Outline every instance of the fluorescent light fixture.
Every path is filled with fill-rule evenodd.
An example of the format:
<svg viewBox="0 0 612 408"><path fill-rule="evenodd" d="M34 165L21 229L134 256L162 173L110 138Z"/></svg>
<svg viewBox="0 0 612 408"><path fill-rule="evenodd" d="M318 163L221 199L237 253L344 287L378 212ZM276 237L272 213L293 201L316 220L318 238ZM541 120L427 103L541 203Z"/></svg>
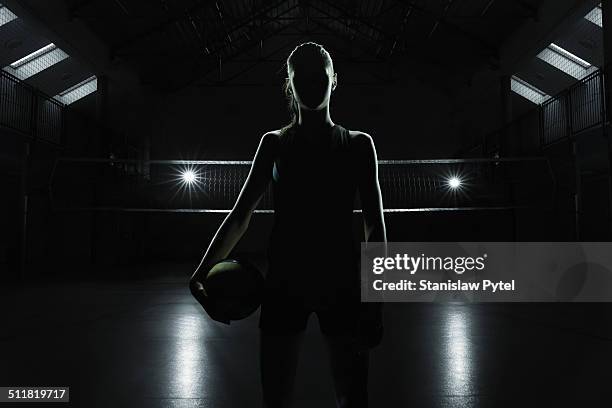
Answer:
<svg viewBox="0 0 612 408"><path fill-rule="evenodd" d="M7 8L7 7L0 4L0 26L4 25L17 18L18 17Z"/></svg>
<svg viewBox="0 0 612 408"><path fill-rule="evenodd" d="M589 12L584 18L595 24L600 27L604 27L603 26L602 12L601 5L599 5Z"/></svg>
<svg viewBox="0 0 612 408"><path fill-rule="evenodd" d="M586 69L591 67L593 65L588 62L584 60L572 53L553 43L552 42L549 46L550 49L560 54L576 63L580 65Z"/></svg>
<svg viewBox="0 0 612 408"><path fill-rule="evenodd" d="M523 80L515 76L511 76L511 90L521 96L536 104L541 104L551 97L545 93L534 86Z"/></svg>
<svg viewBox="0 0 612 408"><path fill-rule="evenodd" d="M67 105L68 105L96 91L97 89L97 77L94 75L67 89L63 91L53 98L57 100Z"/></svg>
<svg viewBox="0 0 612 408"><path fill-rule="evenodd" d="M39 57L52 50L57 48L55 44L51 43L41 48L10 64L10 68L16 69L25 64Z"/></svg>
<svg viewBox="0 0 612 408"><path fill-rule="evenodd" d="M22 80L24 80L40 72L65 59L68 58L68 54L51 43L44 47L18 60L3 68L7 72Z"/></svg>
<svg viewBox="0 0 612 408"><path fill-rule="evenodd" d="M590 63L559 46L553 43L552 42L549 46L537 55L538 58L569 75L577 79L581 79L587 76L597 69Z"/></svg>

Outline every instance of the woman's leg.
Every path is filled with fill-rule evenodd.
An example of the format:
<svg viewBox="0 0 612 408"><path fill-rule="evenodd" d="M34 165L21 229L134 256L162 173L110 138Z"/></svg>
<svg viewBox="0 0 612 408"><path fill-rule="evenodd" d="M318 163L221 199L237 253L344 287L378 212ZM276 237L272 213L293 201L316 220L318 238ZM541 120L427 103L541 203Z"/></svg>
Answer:
<svg viewBox="0 0 612 408"><path fill-rule="evenodd" d="M356 351L352 338L348 336L336 335L326 335L325 338L329 354L336 395L337 408L364 408L368 407L368 394L367 390L368 380L368 373L369 351Z"/></svg>
<svg viewBox="0 0 612 408"><path fill-rule="evenodd" d="M291 405L298 359L303 337L303 332L284 334L278 334L266 332L266 330L260 330L260 362L262 386L264 406L267 408L285 408Z"/></svg>

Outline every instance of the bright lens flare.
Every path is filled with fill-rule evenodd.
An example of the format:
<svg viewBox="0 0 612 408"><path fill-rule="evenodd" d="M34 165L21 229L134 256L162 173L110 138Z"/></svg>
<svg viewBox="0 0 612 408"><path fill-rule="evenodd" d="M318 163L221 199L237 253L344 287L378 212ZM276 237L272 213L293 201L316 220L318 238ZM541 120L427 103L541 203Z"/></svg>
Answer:
<svg viewBox="0 0 612 408"><path fill-rule="evenodd" d="M182 173L182 180L187 184L192 184L196 182L198 178L197 174L192 170L187 170Z"/></svg>
<svg viewBox="0 0 612 408"><path fill-rule="evenodd" d="M462 183L460 179L457 177L455 176L448 179L448 184L450 188L455 189L459 188L460 187Z"/></svg>
<svg viewBox="0 0 612 408"><path fill-rule="evenodd" d="M196 199L201 195L208 197L207 186L207 172L204 168L193 165L190 163L186 163L186 165L171 169L172 173L166 182L172 184L175 191L172 197L172 200L179 195L181 199L188 198L190 206L192 203L192 199Z"/></svg>

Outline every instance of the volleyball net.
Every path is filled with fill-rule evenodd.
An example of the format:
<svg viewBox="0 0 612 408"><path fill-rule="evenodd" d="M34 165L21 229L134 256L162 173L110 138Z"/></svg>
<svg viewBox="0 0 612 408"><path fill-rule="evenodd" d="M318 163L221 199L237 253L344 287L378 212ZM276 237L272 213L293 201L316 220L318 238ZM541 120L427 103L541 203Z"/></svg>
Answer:
<svg viewBox="0 0 612 408"><path fill-rule="evenodd" d="M60 211L125 211L148 212L229 212L233 206L252 166L250 161L217 160L138 160L75 158L59 158L54 164L48 184L49 196L53 209ZM551 206L555 189L555 181L547 159L542 157L523 158L437 159L427 160L379 160L378 165L379 179L385 212L482 210L543 207ZM272 188L269 184L255 212L273 213ZM358 213L361 208L357 194L354 208ZM316 190L311 190L309 194L316 194Z"/></svg>

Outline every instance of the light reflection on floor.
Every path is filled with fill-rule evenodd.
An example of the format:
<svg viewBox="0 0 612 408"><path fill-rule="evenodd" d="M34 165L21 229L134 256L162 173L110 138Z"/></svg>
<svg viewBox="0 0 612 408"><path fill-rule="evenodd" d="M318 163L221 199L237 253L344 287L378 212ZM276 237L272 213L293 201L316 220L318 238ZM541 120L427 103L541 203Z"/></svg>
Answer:
<svg viewBox="0 0 612 408"><path fill-rule="evenodd" d="M210 395L209 382L204 379L200 374L206 369L210 361L206 344L202 341L203 333L203 325L201 319L194 315L176 315L172 329L176 334L173 340L171 353L172 353L171 375L173 386L169 388L179 396L186 397L196 397L201 394Z"/></svg>
<svg viewBox="0 0 612 408"><path fill-rule="evenodd" d="M471 325L471 315L468 309L459 305L449 305L444 312L443 337L442 347L443 361L445 368L444 373L445 379L444 383L448 393L451 395L472 395L474 392L473 382L475 381L473 373L473 349L470 337Z"/></svg>

